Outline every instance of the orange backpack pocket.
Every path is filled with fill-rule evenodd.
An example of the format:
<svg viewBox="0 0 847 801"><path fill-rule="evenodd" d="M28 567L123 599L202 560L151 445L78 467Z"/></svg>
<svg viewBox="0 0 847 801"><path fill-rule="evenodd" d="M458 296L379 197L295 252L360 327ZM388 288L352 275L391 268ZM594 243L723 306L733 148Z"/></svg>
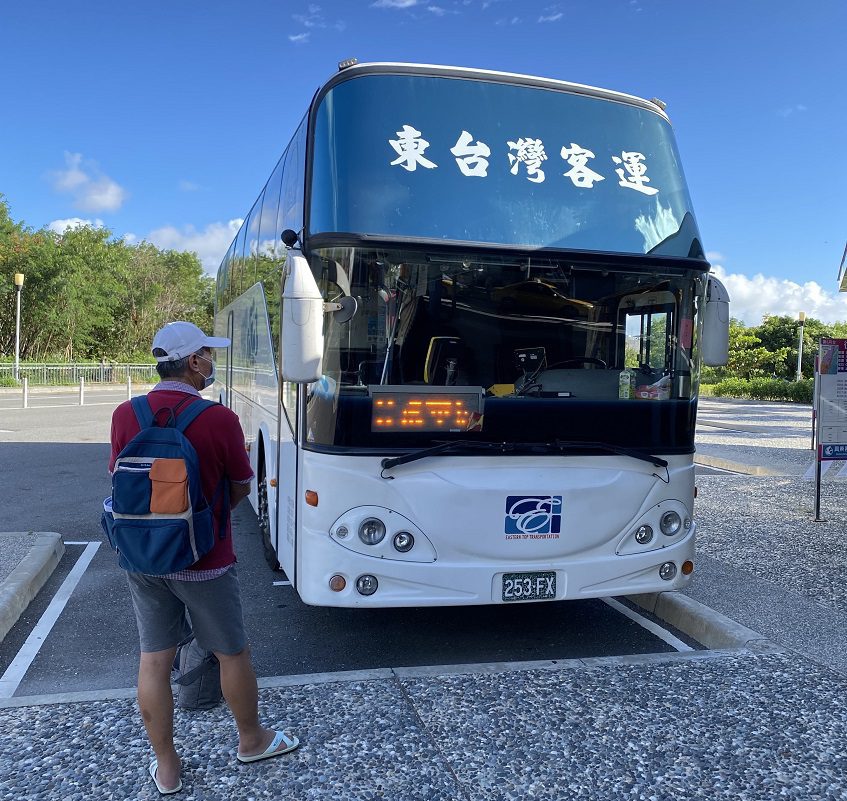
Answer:
<svg viewBox="0 0 847 801"><path fill-rule="evenodd" d="M184 513L189 509L188 480L186 465L184 459L156 458L152 465L149 474L152 487L150 506L150 513L171 515Z"/></svg>

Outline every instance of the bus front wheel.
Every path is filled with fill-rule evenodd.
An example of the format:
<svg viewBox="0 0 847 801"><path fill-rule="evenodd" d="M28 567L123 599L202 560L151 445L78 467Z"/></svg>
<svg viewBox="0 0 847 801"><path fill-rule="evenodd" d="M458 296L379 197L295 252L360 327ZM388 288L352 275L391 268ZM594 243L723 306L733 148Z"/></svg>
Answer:
<svg viewBox="0 0 847 801"><path fill-rule="evenodd" d="M259 530L262 540L264 556L271 569L275 571L281 570L275 549L271 540L271 530L269 510L268 489L267 480L262 469L257 486L258 506L257 514Z"/></svg>

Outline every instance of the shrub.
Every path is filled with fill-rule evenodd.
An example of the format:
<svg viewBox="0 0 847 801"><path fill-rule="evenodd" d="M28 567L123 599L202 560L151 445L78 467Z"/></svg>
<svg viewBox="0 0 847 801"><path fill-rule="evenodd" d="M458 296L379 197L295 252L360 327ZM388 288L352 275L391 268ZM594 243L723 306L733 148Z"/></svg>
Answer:
<svg viewBox="0 0 847 801"><path fill-rule="evenodd" d="M749 397L749 381L745 379L735 378L727 378L720 381L712 386L713 395L717 397Z"/></svg>
<svg viewBox="0 0 847 801"><path fill-rule="evenodd" d="M712 387L712 395L719 397L732 397L758 400L787 401L808 404L812 402L814 383L813 379L806 379L798 382L779 379L761 377L752 379L732 378L726 378L716 384Z"/></svg>

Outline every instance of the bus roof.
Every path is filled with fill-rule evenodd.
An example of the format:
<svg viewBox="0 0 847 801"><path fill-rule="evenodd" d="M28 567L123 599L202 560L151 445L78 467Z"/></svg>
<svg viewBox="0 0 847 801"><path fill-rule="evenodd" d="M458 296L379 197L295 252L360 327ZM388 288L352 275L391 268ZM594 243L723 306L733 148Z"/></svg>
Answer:
<svg viewBox="0 0 847 801"><path fill-rule="evenodd" d="M657 100L647 100L633 95L606 89L554 79L507 72L454 66L395 62L370 62L343 67L319 89L316 99L319 103L322 96L334 86L347 80L369 74L404 74L425 75L439 77L472 79L550 89L628 104L656 113L669 121L662 102Z"/></svg>

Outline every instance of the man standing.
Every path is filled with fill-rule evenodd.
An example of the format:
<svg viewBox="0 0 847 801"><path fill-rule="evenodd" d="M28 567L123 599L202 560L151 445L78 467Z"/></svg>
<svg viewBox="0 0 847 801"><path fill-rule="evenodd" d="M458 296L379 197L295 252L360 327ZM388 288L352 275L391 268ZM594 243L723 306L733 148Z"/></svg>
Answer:
<svg viewBox="0 0 847 801"><path fill-rule="evenodd" d="M227 482L231 508L248 495L253 474L244 446L244 436L237 416L223 405L205 409L183 432L197 453L204 496L211 503L215 497L215 541L213 549L186 570L162 576L127 573L140 639L141 656L138 678L138 704L155 756L149 771L160 794L177 793L182 787L180 776L181 761L175 749L173 737L173 697L170 684L170 672L178 643L188 635L187 611L199 646L214 653L220 662L222 692L238 728L238 761L251 762L293 751L299 743L298 738L264 727L259 721L257 683L245 634L229 514L221 521L225 500L216 488ZM165 422L171 410L178 414L200 398L200 391L213 383L216 371L211 348L230 346L230 339L206 336L196 325L182 321L166 324L153 338L153 351L161 380L147 395L155 420ZM141 430L129 400L116 408L112 419L110 472L122 448Z"/></svg>

